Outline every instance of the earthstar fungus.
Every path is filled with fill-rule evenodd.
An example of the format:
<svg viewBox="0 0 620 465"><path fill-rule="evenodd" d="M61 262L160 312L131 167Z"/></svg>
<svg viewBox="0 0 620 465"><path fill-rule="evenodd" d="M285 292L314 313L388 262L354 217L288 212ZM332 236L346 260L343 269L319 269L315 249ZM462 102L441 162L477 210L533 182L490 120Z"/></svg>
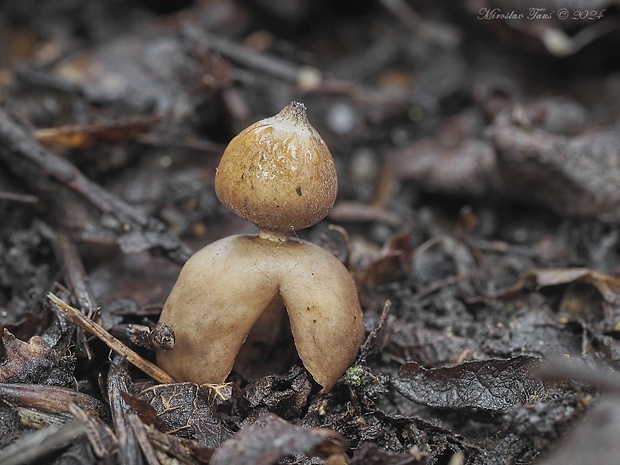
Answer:
<svg viewBox="0 0 620 465"><path fill-rule="evenodd" d="M215 187L217 196L228 209L259 226L258 236L240 235L224 238L201 249L188 260L163 308L161 320L175 331L175 347L169 351L160 350L157 355L158 364L178 380L199 383L222 383L227 378L246 339L274 342L285 310L288 316L295 346L302 363L324 392L329 391L354 360L364 335L363 319L355 285L347 269L330 253L314 244L288 238L292 232L315 224L327 215L337 196L337 178L333 159L325 143L307 119L304 104L293 102L276 115L253 124L234 137L223 154L216 174Z"/></svg>

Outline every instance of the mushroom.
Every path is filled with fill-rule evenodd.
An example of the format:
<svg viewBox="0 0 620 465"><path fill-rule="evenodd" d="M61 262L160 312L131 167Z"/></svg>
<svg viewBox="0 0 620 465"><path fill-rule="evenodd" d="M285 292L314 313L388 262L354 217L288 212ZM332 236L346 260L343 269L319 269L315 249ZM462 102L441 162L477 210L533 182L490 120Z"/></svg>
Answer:
<svg viewBox="0 0 620 465"><path fill-rule="evenodd" d="M205 247L192 256L184 266L163 308L160 320L175 330L174 350L158 350L157 363L177 380L199 383L221 383L226 380L246 339L274 342L286 311L296 350L304 366L325 393L329 391L355 359L364 334L363 318L354 281L342 263L325 249L308 242L290 239L290 232L313 225L325 217L334 204L337 191L337 178L333 159L324 141L308 121L304 104L292 102L276 115L249 126L230 142L218 166L215 182L216 195L227 208L258 226L258 235L237 235L221 239Z"/></svg>

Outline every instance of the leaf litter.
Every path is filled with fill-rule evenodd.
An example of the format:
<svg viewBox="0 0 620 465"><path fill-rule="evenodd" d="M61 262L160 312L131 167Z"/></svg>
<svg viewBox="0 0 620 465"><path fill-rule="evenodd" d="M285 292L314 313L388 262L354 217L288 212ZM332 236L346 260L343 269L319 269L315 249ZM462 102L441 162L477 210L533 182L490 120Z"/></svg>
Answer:
<svg viewBox="0 0 620 465"><path fill-rule="evenodd" d="M154 11L96 1L62 10L24 11L20 22L2 10L3 38L13 45L0 59L0 272L0 302L3 343L0 365L0 461L21 464L36 456L47 463L226 463L383 464L614 463L620 328L618 308L618 217L617 70L609 62L619 45L595 23L542 23L540 28L514 29L508 21L478 21L473 1L461 6L412 6L403 2L357 3L349 13L319 1L316 7L283 9L268 1L245 5L216 1L154 20ZM248 227L219 208L211 191L218 153L235 132L294 98L305 101L313 120L334 154L340 175L340 198L330 219L346 237L344 260L357 280L369 335L356 362L329 394L318 396L310 375L295 361L280 372L253 380L235 372L226 385L204 386L153 379L139 369L153 362L152 343L171 343L171 336L154 324L178 264L195 248L228 234L249 232ZM98 340L63 318L44 296L53 291L97 333ZM299 235L320 244L329 228L319 225ZM571 34L560 49L544 41L549 32ZM618 13L611 9L602 24L612 28ZM556 359L568 363L572 370L557 370ZM46 22L74 27L45 28ZM109 343L124 356L110 354Z"/></svg>

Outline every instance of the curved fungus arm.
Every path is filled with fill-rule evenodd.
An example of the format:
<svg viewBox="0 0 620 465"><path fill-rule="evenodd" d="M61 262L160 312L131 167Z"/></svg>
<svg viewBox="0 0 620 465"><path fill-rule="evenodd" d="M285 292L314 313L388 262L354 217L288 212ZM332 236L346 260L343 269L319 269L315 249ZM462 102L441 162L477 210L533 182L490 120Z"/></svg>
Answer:
<svg viewBox="0 0 620 465"><path fill-rule="evenodd" d="M160 319L175 331L175 348L169 351L158 350L157 364L177 379L197 383L223 383L230 372L240 348L254 324L277 294L277 283L265 271L273 266L269 263L264 263L263 256L257 254L243 236L232 236L215 242L198 251L184 266L174 287L164 306Z"/></svg>
<svg viewBox="0 0 620 465"><path fill-rule="evenodd" d="M186 263L163 309L161 320L175 331L175 348L170 351L160 350L157 355L157 363L178 380L201 383L223 383L230 372L241 347L255 324L262 323L255 329L259 334L264 330L278 331L274 327L281 298L288 313L295 346L302 362L315 381L323 387L322 392L328 392L354 360L364 336L363 318L355 284L347 269L330 253L314 244L303 242L276 242L253 236L232 236L218 241L200 250Z"/></svg>
<svg viewBox="0 0 620 465"><path fill-rule="evenodd" d="M327 251L313 244L305 243L292 243L287 248L288 262L282 264L279 271L280 293L288 312L296 348L305 367L313 377L323 388L321 392L329 391L355 359L364 337L363 318L354 282L348 271L340 261Z"/></svg>

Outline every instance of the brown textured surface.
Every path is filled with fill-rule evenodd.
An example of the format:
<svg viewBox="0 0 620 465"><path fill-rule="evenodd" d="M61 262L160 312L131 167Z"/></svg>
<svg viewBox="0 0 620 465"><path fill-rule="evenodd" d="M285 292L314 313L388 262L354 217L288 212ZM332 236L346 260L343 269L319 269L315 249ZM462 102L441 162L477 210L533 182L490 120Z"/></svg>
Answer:
<svg viewBox="0 0 620 465"><path fill-rule="evenodd" d="M308 121L304 105L293 101L277 115L260 121L245 129L230 142L219 164L215 180L215 186L218 197L233 212L262 229L291 232L313 225L326 216L333 205L337 194L337 179L333 159L324 141Z"/></svg>

